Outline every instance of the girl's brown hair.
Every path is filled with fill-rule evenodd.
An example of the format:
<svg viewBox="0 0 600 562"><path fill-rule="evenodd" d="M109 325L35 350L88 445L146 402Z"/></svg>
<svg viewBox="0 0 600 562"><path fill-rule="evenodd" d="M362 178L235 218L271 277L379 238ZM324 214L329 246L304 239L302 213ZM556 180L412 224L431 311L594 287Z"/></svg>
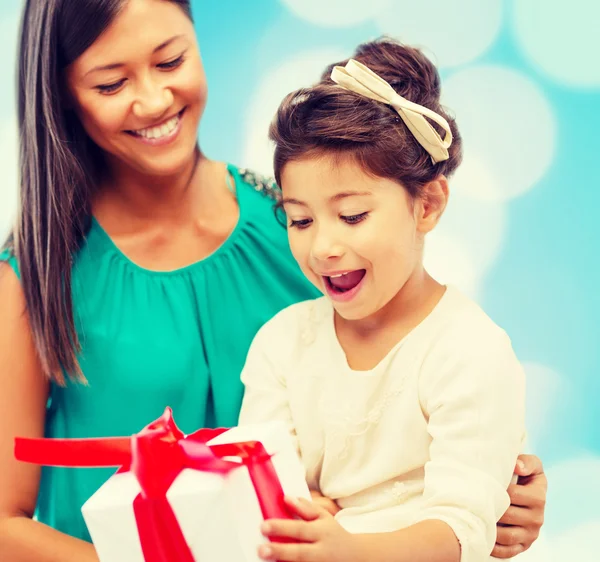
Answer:
<svg viewBox="0 0 600 562"><path fill-rule="evenodd" d="M387 38L359 45L352 57L386 80L398 94L443 116L449 123L454 139L450 148L448 160L433 164L429 154L418 143L394 109L388 105L345 90L332 81L330 77L333 66L346 64L347 60L330 65L315 86L293 92L282 101L268 134L275 144L274 169L277 182L281 186L281 172L286 163L308 156L326 154L352 158L367 172L375 176L395 180L404 186L413 198L419 197L425 185L440 175L450 176L459 165L462 157L460 136L455 121L440 104L440 78L436 67L421 51ZM440 127L432 122L439 134L444 135Z"/></svg>

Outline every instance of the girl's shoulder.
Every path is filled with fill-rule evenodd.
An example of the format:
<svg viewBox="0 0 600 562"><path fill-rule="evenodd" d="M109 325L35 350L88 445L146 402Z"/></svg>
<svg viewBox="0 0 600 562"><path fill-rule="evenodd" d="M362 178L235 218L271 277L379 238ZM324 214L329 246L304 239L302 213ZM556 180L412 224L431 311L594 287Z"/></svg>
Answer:
<svg viewBox="0 0 600 562"><path fill-rule="evenodd" d="M423 348L429 358L453 358L457 361L465 362L472 361L488 361L497 356L513 355L512 343L507 333L473 300L465 295L453 286L449 286L441 301L431 315L421 326L420 340L424 343Z"/></svg>

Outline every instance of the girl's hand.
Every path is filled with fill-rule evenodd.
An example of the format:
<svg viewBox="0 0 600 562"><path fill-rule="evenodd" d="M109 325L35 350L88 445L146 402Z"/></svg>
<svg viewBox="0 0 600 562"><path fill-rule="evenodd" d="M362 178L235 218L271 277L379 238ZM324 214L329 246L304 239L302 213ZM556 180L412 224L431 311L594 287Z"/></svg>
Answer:
<svg viewBox="0 0 600 562"><path fill-rule="evenodd" d="M322 507L327 511L333 516L341 510L335 501L322 495L321 493L315 490L310 491L313 503L314 503Z"/></svg>
<svg viewBox="0 0 600 562"><path fill-rule="evenodd" d="M519 478L518 483L510 486L508 490L511 502L510 506L499 522L497 529L497 542L491 555L500 558L511 558L528 549L538 537L544 520L547 487L548 483L540 459L531 455L520 455L515 471Z"/></svg>
<svg viewBox="0 0 600 562"><path fill-rule="evenodd" d="M286 497L285 501L291 512L302 520L290 520L272 519L264 522L261 529L266 538L284 538L298 541L294 543L273 543L261 545L258 550L260 558L267 561L294 562L357 562L368 559L361 556L357 536L350 533L343 529L326 508L302 498L298 499Z"/></svg>

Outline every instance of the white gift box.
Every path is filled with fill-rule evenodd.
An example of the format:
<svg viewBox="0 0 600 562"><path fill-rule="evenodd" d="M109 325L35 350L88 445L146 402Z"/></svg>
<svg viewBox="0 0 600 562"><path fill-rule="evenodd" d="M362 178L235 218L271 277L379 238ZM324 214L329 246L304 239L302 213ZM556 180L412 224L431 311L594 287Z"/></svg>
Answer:
<svg viewBox="0 0 600 562"><path fill-rule="evenodd" d="M260 562L257 553L258 546L266 541L260 531L263 517L247 467L241 466L225 475L188 469L182 471L168 490L167 497L195 560L199 562ZM133 472L114 474L82 507L82 513L101 562L144 562L133 506L133 502L141 490ZM279 421L233 428L212 440L207 445L212 445L251 441L260 441L270 456L285 494L310 499L310 495L305 479L304 470L285 425Z"/></svg>

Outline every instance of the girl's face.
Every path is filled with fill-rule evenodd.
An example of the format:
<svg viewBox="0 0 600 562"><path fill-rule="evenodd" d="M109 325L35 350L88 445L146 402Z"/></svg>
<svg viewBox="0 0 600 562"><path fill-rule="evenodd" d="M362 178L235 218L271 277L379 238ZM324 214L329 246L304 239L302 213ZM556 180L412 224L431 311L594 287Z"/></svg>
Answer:
<svg viewBox="0 0 600 562"><path fill-rule="evenodd" d="M106 30L66 71L67 88L71 103L88 135L107 153L109 162L117 162L146 175L155 176L170 175L182 170L189 162L195 150L199 122L205 106L207 93L206 80L192 22L177 4L164 0L128 0L120 13Z"/></svg>
<svg viewBox="0 0 600 562"><path fill-rule="evenodd" d="M348 320L362 320L370 317L386 307L401 290L414 273L422 268L423 235L431 227L431 217L427 218L420 200L413 201L404 188L395 181L371 176L349 158L333 160L329 155L310 157L285 164L281 176L284 207L287 215L289 242L293 254L307 278L330 299L338 314Z"/></svg>

